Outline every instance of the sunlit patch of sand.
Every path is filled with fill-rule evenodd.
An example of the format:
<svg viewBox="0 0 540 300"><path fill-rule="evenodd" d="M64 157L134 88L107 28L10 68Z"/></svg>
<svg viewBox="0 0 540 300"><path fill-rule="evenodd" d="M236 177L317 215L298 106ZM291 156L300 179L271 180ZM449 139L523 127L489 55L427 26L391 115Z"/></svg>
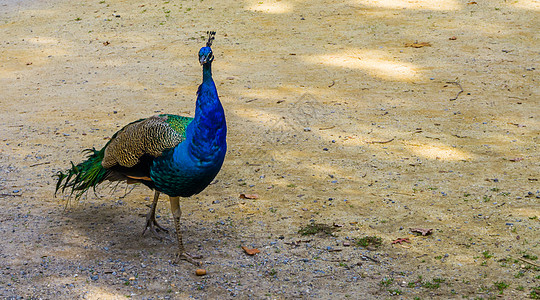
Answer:
<svg viewBox="0 0 540 300"><path fill-rule="evenodd" d="M284 1L254 1L246 7L247 10L271 14L279 14L288 13L292 11L292 5Z"/></svg>
<svg viewBox="0 0 540 300"><path fill-rule="evenodd" d="M408 150L417 155L424 158L450 161L467 160L471 159L472 155L466 152L453 147L447 145L437 144L429 144L423 143L421 144L410 144L406 146Z"/></svg>
<svg viewBox="0 0 540 300"><path fill-rule="evenodd" d="M352 51L348 51L340 53L314 55L303 58L306 62L315 63L338 67L362 70L371 75L385 80L406 81L417 79L421 74L417 67L413 64L399 61L391 57L386 53L382 51L370 50L363 50L360 49Z"/></svg>
<svg viewBox="0 0 540 300"><path fill-rule="evenodd" d="M540 1L536 0L517 0L519 1L514 1L508 5L510 5L510 6L522 9L531 10L540 11Z"/></svg>
<svg viewBox="0 0 540 300"><path fill-rule="evenodd" d="M361 4L367 6L386 8L395 9L404 9L425 10L446 11L453 10L457 10L461 8L458 2L454 0L446 1L448 0L354 0L354 4Z"/></svg>

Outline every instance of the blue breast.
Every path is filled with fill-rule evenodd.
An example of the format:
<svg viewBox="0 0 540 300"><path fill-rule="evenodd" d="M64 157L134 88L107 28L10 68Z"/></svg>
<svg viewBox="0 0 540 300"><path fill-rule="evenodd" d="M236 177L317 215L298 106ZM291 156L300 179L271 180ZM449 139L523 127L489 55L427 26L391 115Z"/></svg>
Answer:
<svg viewBox="0 0 540 300"><path fill-rule="evenodd" d="M183 142L173 149L167 151L160 157L155 159L151 171L151 177L155 184L155 188L159 191L173 197L177 196L188 197L199 193L207 187L219 172L224 160L226 150L226 146L219 148L214 154L212 158L208 157L203 161L189 154L189 143Z"/></svg>

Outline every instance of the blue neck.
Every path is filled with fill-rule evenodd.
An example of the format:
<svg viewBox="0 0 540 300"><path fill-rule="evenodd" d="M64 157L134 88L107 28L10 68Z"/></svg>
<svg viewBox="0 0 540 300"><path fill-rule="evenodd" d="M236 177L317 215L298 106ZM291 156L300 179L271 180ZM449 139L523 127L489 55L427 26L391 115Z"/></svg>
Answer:
<svg viewBox="0 0 540 300"><path fill-rule="evenodd" d="M212 84L214 83L213 81L211 67L211 62L203 65L203 84L206 82L212 82Z"/></svg>
<svg viewBox="0 0 540 300"><path fill-rule="evenodd" d="M207 162L211 163L217 159L223 159L226 147L226 122L223 108L219 99L216 87L212 78L211 63L207 63L203 65L203 81L198 90L198 94L194 119L188 128L187 137L189 141L189 152L194 158L202 163Z"/></svg>

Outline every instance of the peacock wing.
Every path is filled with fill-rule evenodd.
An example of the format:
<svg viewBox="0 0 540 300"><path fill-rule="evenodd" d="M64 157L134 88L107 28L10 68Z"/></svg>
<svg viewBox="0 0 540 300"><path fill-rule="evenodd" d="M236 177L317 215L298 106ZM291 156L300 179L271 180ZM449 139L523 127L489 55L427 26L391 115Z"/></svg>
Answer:
<svg viewBox="0 0 540 300"><path fill-rule="evenodd" d="M116 133L106 147L104 153L102 164L103 168L110 168L118 165L128 168L135 166L143 155L149 155L153 157L159 157L163 151L172 148L176 146L185 139L185 131L192 118L178 116L174 115L162 114L133 122L127 125Z"/></svg>

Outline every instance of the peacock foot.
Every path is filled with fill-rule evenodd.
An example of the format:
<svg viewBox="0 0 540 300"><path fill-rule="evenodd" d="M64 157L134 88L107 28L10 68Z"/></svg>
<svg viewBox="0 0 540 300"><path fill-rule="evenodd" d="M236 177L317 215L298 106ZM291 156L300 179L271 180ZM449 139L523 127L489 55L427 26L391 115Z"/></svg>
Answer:
<svg viewBox="0 0 540 300"><path fill-rule="evenodd" d="M155 216L153 219L148 213L146 220L146 226L142 233L143 236L147 230L151 232L155 237L161 240L165 237L160 235L160 232L168 233L170 231L162 226L155 220Z"/></svg>
<svg viewBox="0 0 540 300"><path fill-rule="evenodd" d="M181 260L184 260L196 266L201 266L202 264L202 262L194 260L197 259L201 259L202 257L202 255L192 255L184 251L176 254L175 264L179 264Z"/></svg>

